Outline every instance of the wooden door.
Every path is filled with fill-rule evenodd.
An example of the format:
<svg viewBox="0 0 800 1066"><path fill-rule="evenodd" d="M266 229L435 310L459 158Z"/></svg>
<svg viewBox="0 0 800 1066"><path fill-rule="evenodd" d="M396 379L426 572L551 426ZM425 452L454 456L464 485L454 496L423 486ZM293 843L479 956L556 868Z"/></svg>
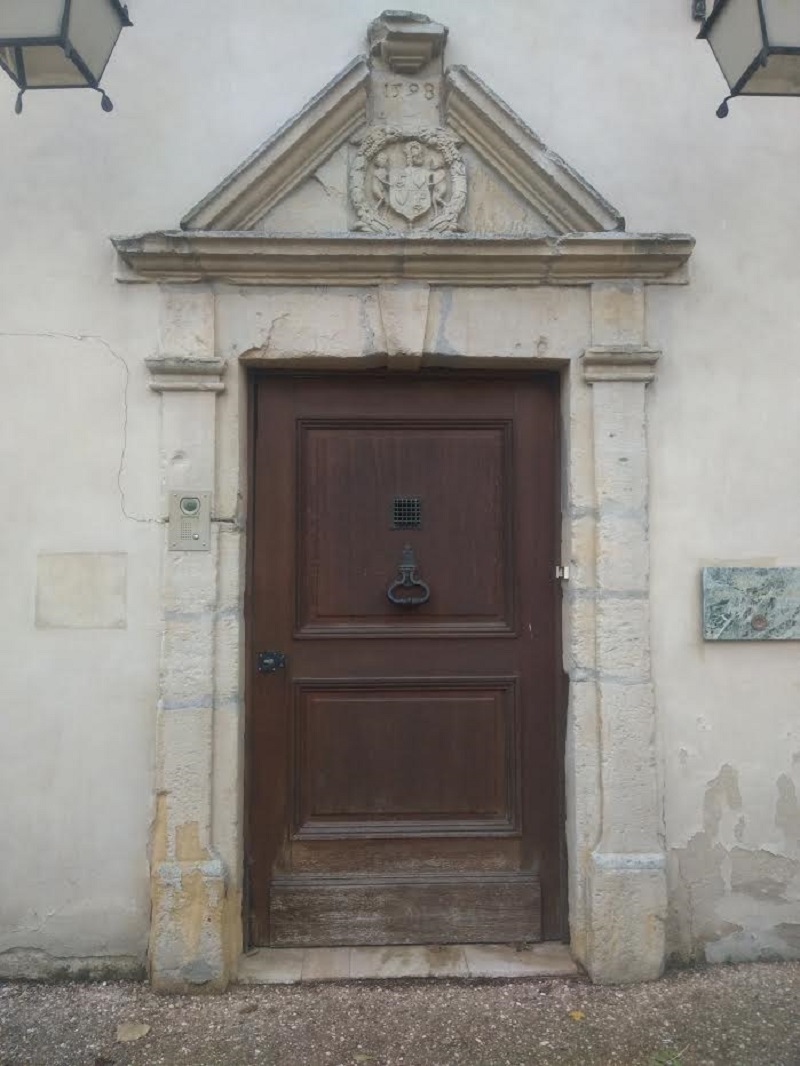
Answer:
<svg viewBox="0 0 800 1066"><path fill-rule="evenodd" d="M255 378L253 495L251 535L247 846L251 943L275 946L528 941L561 936L561 763L558 696L557 465L558 386L555 374L512 379L389 376L305 378L272 376ZM261 661L263 651L286 656Z"/></svg>

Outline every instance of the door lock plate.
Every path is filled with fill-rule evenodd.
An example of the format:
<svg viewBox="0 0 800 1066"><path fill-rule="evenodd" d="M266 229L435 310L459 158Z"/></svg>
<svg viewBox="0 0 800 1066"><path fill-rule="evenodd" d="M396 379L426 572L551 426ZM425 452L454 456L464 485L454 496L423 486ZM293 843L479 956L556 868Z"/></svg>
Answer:
<svg viewBox="0 0 800 1066"><path fill-rule="evenodd" d="M286 658L285 654L278 651L264 651L257 654L257 664L258 672L265 674L274 673L285 667L286 662Z"/></svg>

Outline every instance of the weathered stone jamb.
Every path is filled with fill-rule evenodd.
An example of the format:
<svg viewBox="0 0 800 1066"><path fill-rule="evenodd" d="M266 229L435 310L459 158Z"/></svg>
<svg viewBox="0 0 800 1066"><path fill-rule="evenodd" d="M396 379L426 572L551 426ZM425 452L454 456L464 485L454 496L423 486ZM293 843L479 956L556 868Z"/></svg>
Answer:
<svg viewBox="0 0 800 1066"><path fill-rule="evenodd" d="M577 677L592 678L597 734L597 835L590 849L585 845L571 859L585 874L582 909L573 918L581 927L579 938L585 952L584 961L594 981L625 982L654 979L663 972L665 956L666 884L661 794L656 745L656 706L650 666L648 470L645 388L654 378L659 352L645 345L644 291L640 285L594 285L592 292L592 346L582 356L583 380L591 387L594 473L594 587L570 590L576 613L581 599L592 601L591 617L584 618L584 644L590 644L588 628L595 629L591 662L572 662Z"/></svg>
<svg viewBox="0 0 800 1066"><path fill-rule="evenodd" d="M162 990L217 990L226 986L231 968L225 933L228 916L228 879L224 865L214 848L212 782L214 744L215 660L219 529L214 527L210 552L168 552L165 525L162 559L163 626L156 750L156 808L151 846L151 925L149 967L153 987ZM160 353L146 361L151 374L150 388L161 396L162 517L168 515L168 493L172 490L213 490L216 467L216 396L223 391L224 363L214 356L214 294L209 288L164 286L161 291Z"/></svg>

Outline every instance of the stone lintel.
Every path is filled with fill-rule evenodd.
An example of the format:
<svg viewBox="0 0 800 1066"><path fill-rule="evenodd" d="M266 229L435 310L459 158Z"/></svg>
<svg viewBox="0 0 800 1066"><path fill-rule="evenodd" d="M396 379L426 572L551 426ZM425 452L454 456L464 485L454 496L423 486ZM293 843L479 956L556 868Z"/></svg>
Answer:
<svg viewBox="0 0 800 1066"><path fill-rule="evenodd" d="M179 356L160 356L147 358L145 362L152 376L149 386L152 391L161 393L170 392L208 392L219 393L224 391L226 384L221 380L227 366L223 360L216 358L190 358Z"/></svg>
<svg viewBox="0 0 800 1066"><path fill-rule="evenodd" d="M661 354L659 350L646 347L621 345L619 346L600 346L587 349L582 358L584 380L589 384L604 382L638 382L646 384L654 380L656 372L656 365Z"/></svg>

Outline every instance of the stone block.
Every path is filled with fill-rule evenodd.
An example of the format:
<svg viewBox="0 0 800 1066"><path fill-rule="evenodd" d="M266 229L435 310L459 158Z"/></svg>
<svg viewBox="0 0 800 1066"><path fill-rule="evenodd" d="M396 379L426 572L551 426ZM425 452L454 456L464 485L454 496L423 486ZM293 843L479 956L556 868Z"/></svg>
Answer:
<svg viewBox="0 0 800 1066"><path fill-rule="evenodd" d="M125 629L127 622L127 555L123 553L58 553L38 555L37 562L36 606L35 611L36 627L43 629L63 628L92 629Z"/></svg>
<svg viewBox="0 0 800 1066"><path fill-rule="evenodd" d="M242 609L244 578L244 531L234 525L220 525L216 527L218 532L217 551L217 602L218 610L223 613Z"/></svg>
<svg viewBox="0 0 800 1066"><path fill-rule="evenodd" d="M596 608L596 643L597 667L603 677L612 680L622 680L632 683L647 682L650 677L650 624L649 603L643 598L629 598L600 593L598 597Z"/></svg>
<svg viewBox="0 0 800 1066"><path fill-rule="evenodd" d="M602 836L605 848L612 851L653 851L662 831L656 758L655 704L652 684L623 685L601 682L599 686L599 713L601 724L601 766L603 801Z"/></svg>
<svg viewBox="0 0 800 1066"><path fill-rule="evenodd" d="M593 415L593 390L585 384L576 363L572 363L565 384L565 407L563 417L566 430L565 467L569 508L572 514L593 510L595 506L595 481Z"/></svg>
<svg viewBox="0 0 800 1066"><path fill-rule="evenodd" d="M598 508L609 507L645 513L647 506L648 482L646 433L645 428L645 385L637 382L597 382L592 386L593 404L595 475L596 480L595 493Z"/></svg>
<svg viewBox="0 0 800 1066"><path fill-rule="evenodd" d="M593 345L643 345L645 337L645 310L644 287L640 282L598 282L591 286L592 341Z"/></svg>
<svg viewBox="0 0 800 1066"><path fill-rule="evenodd" d="M239 887L244 867L241 818L242 797L243 713L243 706L226 703L215 706L213 721L212 837L216 851L225 864L231 885Z"/></svg>
<svg viewBox="0 0 800 1066"><path fill-rule="evenodd" d="M619 515L602 511L597 522L596 577L598 590L613 592L647 592L649 581L649 539L645 519L636 515Z"/></svg>
<svg viewBox="0 0 800 1066"><path fill-rule="evenodd" d="M149 960L151 982L156 991L173 993L211 991L221 991L227 986L230 974L225 945L226 889L224 868L220 860L211 858L203 861L157 863L154 868L152 878L152 912Z"/></svg>
<svg viewBox="0 0 800 1066"><path fill-rule="evenodd" d="M195 617L168 619L163 639L161 693L162 704L165 710L200 708L210 706L213 698L212 683L214 640L214 617L212 611Z"/></svg>
<svg viewBox="0 0 800 1066"><path fill-rule="evenodd" d="M216 392L179 391L163 393L162 398L162 485L164 491L193 489L213 492L215 475L215 450Z"/></svg>
<svg viewBox="0 0 800 1066"><path fill-rule="evenodd" d="M244 525L245 508L247 459L247 433L244 426L248 404L248 386L245 368L237 359L230 359L225 376L226 390L218 395L216 413L216 480L214 485L213 518Z"/></svg>
<svg viewBox="0 0 800 1066"><path fill-rule="evenodd" d="M600 774L600 726L597 691L594 681L571 683L567 722L565 751L567 812L567 844L569 851L571 869L576 870L582 866L586 853L598 839L601 826L601 808L602 786Z"/></svg>
<svg viewBox="0 0 800 1066"><path fill-rule="evenodd" d="M600 854L593 856L589 890L590 928L586 965L592 981L602 984L629 984L658 979L663 973L665 961L665 927L667 908L666 881L662 855L656 854Z"/></svg>
<svg viewBox="0 0 800 1066"><path fill-rule="evenodd" d="M491 365L499 359L523 359L564 363L567 359L576 358L584 350L588 329L588 295L580 289L563 289L544 287L532 290L521 299L518 289L475 287L437 287L431 291L429 327L425 342L426 352L444 356L467 356L482 360L484 365Z"/></svg>
<svg viewBox="0 0 800 1066"><path fill-rule="evenodd" d="M596 664L596 644L595 640L596 612L596 604L593 597L577 595L570 590L566 597L564 610L565 620L564 659L565 669L571 679L575 680L588 673L594 671Z"/></svg>
<svg viewBox="0 0 800 1066"><path fill-rule="evenodd" d="M384 347L390 361L395 365L399 361L409 365L418 365L422 358L428 319L430 288L427 284L401 283L379 286L378 297L384 336Z"/></svg>
<svg viewBox="0 0 800 1066"><path fill-rule="evenodd" d="M190 358L214 358L214 320L215 316L214 295L210 289L194 285L168 285L162 286L159 321L159 353L167 356Z"/></svg>
<svg viewBox="0 0 800 1066"><path fill-rule="evenodd" d="M215 622L214 696L216 705L238 705L243 689L242 664L243 652L243 619L240 611L226 611L218 613Z"/></svg>
<svg viewBox="0 0 800 1066"><path fill-rule="evenodd" d="M356 291L345 288L308 288L290 290L282 288L246 296L230 292L219 297L218 328L220 349L234 357L243 357L247 364L290 365L296 359L313 360L318 367L341 360L357 360L380 351L382 328L375 290Z"/></svg>
<svg viewBox="0 0 800 1066"><path fill-rule="evenodd" d="M159 749L157 770L160 801L159 812L161 817L164 842L163 857L169 859L194 860L205 856L209 842L213 755L213 715L210 707L165 711L160 714L158 723Z"/></svg>
<svg viewBox="0 0 800 1066"><path fill-rule="evenodd" d="M569 539L562 556L569 561L570 569L569 585L570 591L578 590L585 591L594 588L596 577L596 524L594 514L584 514L574 518L565 525L565 533L569 532Z"/></svg>
<svg viewBox="0 0 800 1066"><path fill-rule="evenodd" d="M165 615L168 622L172 619L195 618L214 610L216 597L215 589L217 566L218 527L212 523L211 532L211 550L194 552L168 551L165 556L163 572L163 599Z"/></svg>

